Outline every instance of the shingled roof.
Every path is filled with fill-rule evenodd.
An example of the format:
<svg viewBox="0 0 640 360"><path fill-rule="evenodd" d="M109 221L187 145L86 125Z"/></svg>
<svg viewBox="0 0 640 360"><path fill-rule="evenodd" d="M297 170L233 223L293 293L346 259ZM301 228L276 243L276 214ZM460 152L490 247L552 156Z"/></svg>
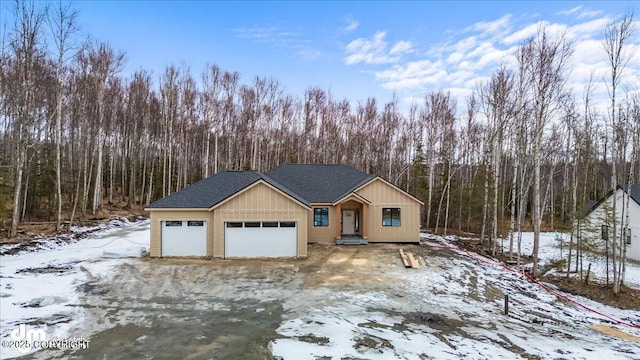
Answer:
<svg viewBox="0 0 640 360"><path fill-rule="evenodd" d="M632 185L628 186L626 185L624 186L618 185L616 189L621 189L627 193L630 191L630 198L634 201L640 206L640 184L637 185ZM587 205L587 209L584 216L587 216L599 206L607 199L613 195L613 191L609 191L607 195L598 201L596 202L591 202Z"/></svg>
<svg viewBox="0 0 640 360"><path fill-rule="evenodd" d="M640 184L638 185L632 185L627 187L626 185L624 188L627 193L630 189L630 196L639 206L640 204Z"/></svg>
<svg viewBox="0 0 640 360"><path fill-rule="evenodd" d="M230 197L243 189L260 180L262 180L282 191L307 206L310 206L308 201L287 187L283 186L277 181L257 171L226 171L221 172L188 186L181 190L155 202L149 205L148 208L210 208Z"/></svg>
<svg viewBox="0 0 640 360"><path fill-rule="evenodd" d="M267 172L267 176L282 184L311 203L333 203L361 186L375 177L367 174L348 165L332 164L283 164Z"/></svg>

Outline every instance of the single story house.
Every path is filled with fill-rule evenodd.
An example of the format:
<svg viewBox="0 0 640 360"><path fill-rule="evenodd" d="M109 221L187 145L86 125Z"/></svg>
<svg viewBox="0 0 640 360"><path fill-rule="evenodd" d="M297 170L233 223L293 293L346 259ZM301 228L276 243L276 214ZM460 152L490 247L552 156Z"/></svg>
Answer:
<svg viewBox="0 0 640 360"><path fill-rule="evenodd" d="M312 242L330 243L345 238L361 239L370 242L419 242L421 201L380 177L372 176L347 165L325 164L283 164L263 174L255 171L226 171L215 174L151 204L145 209L150 212L151 226L151 241L150 252L152 257L175 256L210 256L220 258L247 257L307 257L307 243Z"/></svg>
<svg viewBox="0 0 640 360"><path fill-rule="evenodd" d="M635 261L640 261L640 185L634 185L630 186L618 186L615 192L611 191L603 198L591 206L584 218L584 222L582 228L588 232L588 237L602 242L603 235L612 240L613 202L615 198L616 206L616 219L618 233L623 235L626 245L626 254L627 258ZM604 229L609 230L607 235L602 234ZM624 226L628 214L628 226ZM603 225L608 227L603 229Z"/></svg>

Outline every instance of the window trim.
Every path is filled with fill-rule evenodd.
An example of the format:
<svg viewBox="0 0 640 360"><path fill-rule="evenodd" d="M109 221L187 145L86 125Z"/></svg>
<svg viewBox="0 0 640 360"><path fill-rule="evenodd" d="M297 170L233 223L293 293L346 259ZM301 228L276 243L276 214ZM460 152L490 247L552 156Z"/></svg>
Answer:
<svg viewBox="0 0 640 360"><path fill-rule="evenodd" d="M328 227L329 225L329 208L327 207L318 207L313 209L314 210L313 217L313 226L316 227ZM320 216L320 220L319 223L316 219L317 216ZM319 214L318 212L319 209Z"/></svg>
<svg viewBox="0 0 640 360"><path fill-rule="evenodd" d="M392 208L390 207L383 207L382 210L382 227L401 227L401 208L397 207ZM397 224L395 224L393 220L397 218ZM389 211L388 216L385 212ZM387 222L384 221L387 220Z"/></svg>

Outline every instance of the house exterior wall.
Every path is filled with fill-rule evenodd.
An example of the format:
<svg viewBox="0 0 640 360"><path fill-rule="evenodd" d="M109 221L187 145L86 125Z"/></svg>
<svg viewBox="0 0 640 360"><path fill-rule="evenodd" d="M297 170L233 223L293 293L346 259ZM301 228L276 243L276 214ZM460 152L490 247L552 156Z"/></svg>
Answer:
<svg viewBox="0 0 640 360"><path fill-rule="evenodd" d="M609 225L612 232L612 218L613 196L611 196L601 203L598 207L588 214L584 222L581 227L587 235L588 239L597 243L602 243L601 236L601 225ZM629 207L629 228L631 228L631 245L626 245L626 254L627 258L635 261L640 261L640 206L630 198ZM620 234L624 218L623 213L626 218L626 205L627 197L623 190L619 189L615 192L616 206L616 213L618 234ZM612 234L610 234L610 239L612 238ZM602 248L605 245L600 244Z"/></svg>
<svg viewBox="0 0 640 360"><path fill-rule="evenodd" d="M155 257L160 257L162 253L161 250L161 222L171 220L200 220L207 221L207 256L213 256L213 244L212 240L215 226L214 221L213 214L206 209L199 210L195 209L182 210L178 209L169 209L165 210L161 209L154 209L150 211L150 256Z"/></svg>
<svg viewBox="0 0 640 360"><path fill-rule="evenodd" d="M335 242L335 238L337 222L340 221L340 215L336 213L336 208L330 204L312 204L313 208L328 208L329 226L321 227L323 226L314 227L314 210L309 211L308 220L308 238L309 242L331 243Z"/></svg>
<svg viewBox="0 0 640 360"><path fill-rule="evenodd" d="M213 244L212 253L214 257L224 257L224 223L231 221L297 221L297 257L307 257L308 214L310 210L263 183L257 183L229 200L213 210L213 221L215 225L213 232Z"/></svg>
<svg viewBox="0 0 640 360"><path fill-rule="evenodd" d="M373 242L418 242L420 229L420 203L406 194L380 179L376 179L357 191L358 194L370 201L368 219L367 223L368 229L368 241ZM399 227L386 226L382 226L382 208L400 208L400 215L401 223Z"/></svg>

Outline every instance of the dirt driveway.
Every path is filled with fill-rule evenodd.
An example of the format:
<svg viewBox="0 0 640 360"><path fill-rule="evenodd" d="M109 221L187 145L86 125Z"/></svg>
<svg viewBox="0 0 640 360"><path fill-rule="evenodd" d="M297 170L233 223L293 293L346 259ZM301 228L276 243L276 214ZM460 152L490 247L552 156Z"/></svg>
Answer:
<svg viewBox="0 0 640 360"><path fill-rule="evenodd" d="M374 244L365 246L310 245L309 258L301 260L253 260L127 259L106 268L90 262L79 265L88 280L76 286L83 322L69 333L91 334L89 350L63 351L41 351L31 354L31 358L172 359L385 359L530 358L581 358L588 356L607 358L638 358L638 344L610 338L586 327L601 320L558 301L552 296L542 293L533 285L514 280L512 276L483 266L454 252L417 245ZM428 265L424 270L405 269L398 255L399 247L425 255ZM501 315L504 293L513 293L513 317ZM616 314L629 317L632 311ZM594 347L594 342L607 345Z"/></svg>
<svg viewBox="0 0 640 360"><path fill-rule="evenodd" d="M341 247L333 245L310 245L310 258L299 260L266 260L134 259L126 260L106 270L91 263L79 264L87 279L85 283L76 286L84 319L82 328L73 329L72 333L91 334L90 349L73 351L40 351L30 355L35 358L55 358L84 357L111 359L149 358L185 358L263 359L271 357L269 343L280 336L275 331L285 319L285 314L325 302L334 293L347 291L369 292L389 290L388 271L403 270L395 245L387 245L360 247Z"/></svg>

